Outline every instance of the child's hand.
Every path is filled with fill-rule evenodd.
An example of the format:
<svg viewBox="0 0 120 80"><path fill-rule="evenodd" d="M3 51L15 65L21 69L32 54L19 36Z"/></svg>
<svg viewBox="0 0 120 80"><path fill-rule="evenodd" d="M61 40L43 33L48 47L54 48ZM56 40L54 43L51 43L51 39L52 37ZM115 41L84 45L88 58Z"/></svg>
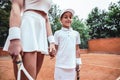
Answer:
<svg viewBox="0 0 120 80"><path fill-rule="evenodd" d="M81 65L76 64L76 71L80 71L81 67Z"/></svg>
<svg viewBox="0 0 120 80"><path fill-rule="evenodd" d="M53 58L55 57L56 53L55 44L54 43L50 43L49 52L50 57Z"/></svg>
<svg viewBox="0 0 120 80"><path fill-rule="evenodd" d="M76 65L76 71L80 72L78 71L80 71L80 66L78 65Z"/></svg>

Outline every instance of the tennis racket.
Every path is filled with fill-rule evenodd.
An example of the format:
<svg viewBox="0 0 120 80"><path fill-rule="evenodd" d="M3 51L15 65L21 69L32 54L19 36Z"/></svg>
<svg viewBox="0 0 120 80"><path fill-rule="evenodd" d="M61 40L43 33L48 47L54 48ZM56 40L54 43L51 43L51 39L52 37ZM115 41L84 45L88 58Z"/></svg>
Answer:
<svg viewBox="0 0 120 80"><path fill-rule="evenodd" d="M22 60L21 55L18 55L17 61L16 61L18 69L17 78L17 80L21 80L21 71L23 71L28 79L30 80L34 80L31 76L27 71L24 66Z"/></svg>
<svg viewBox="0 0 120 80"><path fill-rule="evenodd" d="M115 80L120 80L120 75L119 77Z"/></svg>
<svg viewBox="0 0 120 80"><path fill-rule="evenodd" d="M80 80L80 76L79 71L80 73L79 65L76 65L76 80Z"/></svg>

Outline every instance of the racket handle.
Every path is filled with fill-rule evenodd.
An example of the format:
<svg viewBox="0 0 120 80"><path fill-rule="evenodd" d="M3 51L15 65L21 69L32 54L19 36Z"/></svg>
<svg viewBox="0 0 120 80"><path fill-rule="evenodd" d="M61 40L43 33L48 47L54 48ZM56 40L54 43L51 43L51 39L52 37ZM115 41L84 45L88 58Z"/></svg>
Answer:
<svg viewBox="0 0 120 80"><path fill-rule="evenodd" d="M18 67L19 68L22 62L22 59L20 53L17 57L16 63Z"/></svg>
<svg viewBox="0 0 120 80"><path fill-rule="evenodd" d="M20 53L17 57L17 61L22 61L22 60Z"/></svg>

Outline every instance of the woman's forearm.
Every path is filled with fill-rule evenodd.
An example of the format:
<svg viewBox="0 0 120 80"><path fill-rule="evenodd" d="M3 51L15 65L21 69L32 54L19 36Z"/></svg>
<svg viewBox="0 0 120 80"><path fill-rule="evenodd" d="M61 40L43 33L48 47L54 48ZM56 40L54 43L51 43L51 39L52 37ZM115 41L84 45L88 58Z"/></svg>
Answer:
<svg viewBox="0 0 120 80"><path fill-rule="evenodd" d="M22 6L20 6L21 3L17 0L12 0L12 8L10 13L9 26L10 27L9 30L9 40L11 41L16 39L20 39L21 35L19 34L21 34L20 30L19 26L20 28L21 20L21 11L22 7L21 9Z"/></svg>
<svg viewBox="0 0 120 80"><path fill-rule="evenodd" d="M52 32L51 26L49 20L48 15L46 18L46 26L47 32L47 36L49 36L53 35Z"/></svg>
<svg viewBox="0 0 120 80"><path fill-rule="evenodd" d="M48 16L46 19L46 25L47 35L49 43L55 43L54 37L52 33L51 25L50 24Z"/></svg>
<svg viewBox="0 0 120 80"><path fill-rule="evenodd" d="M15 1L13 1L12 4L12 8L10 13L9 26L12 27L20 27L21 21L21 7L19 2Z"/></svg>

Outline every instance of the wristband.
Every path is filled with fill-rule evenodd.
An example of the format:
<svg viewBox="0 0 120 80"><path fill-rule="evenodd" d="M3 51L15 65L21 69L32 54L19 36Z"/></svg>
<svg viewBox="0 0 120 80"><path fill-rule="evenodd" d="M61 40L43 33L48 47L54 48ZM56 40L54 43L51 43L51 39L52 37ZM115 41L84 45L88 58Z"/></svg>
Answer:
<svg viewBox="0 0 120 80"><path fill-rule="evenodd" d="M9 30L9 38L10 40L15 39L20 39L21 35L20 36L21 32L20 34L20 28L18 27L11 27Z"/></svg>
<svg viewBox="0 0 120 80"><path fill-rule="evenodd" d="M47 37L49 38L48 39L49 43L55 43L54 36L52 35Z"/></svg>
<svg viewBox="0 0 120 80"><path fill-rule="evenodd" d="M76 58L76 64L78 65L82 64L81 58Z"/></svg>

